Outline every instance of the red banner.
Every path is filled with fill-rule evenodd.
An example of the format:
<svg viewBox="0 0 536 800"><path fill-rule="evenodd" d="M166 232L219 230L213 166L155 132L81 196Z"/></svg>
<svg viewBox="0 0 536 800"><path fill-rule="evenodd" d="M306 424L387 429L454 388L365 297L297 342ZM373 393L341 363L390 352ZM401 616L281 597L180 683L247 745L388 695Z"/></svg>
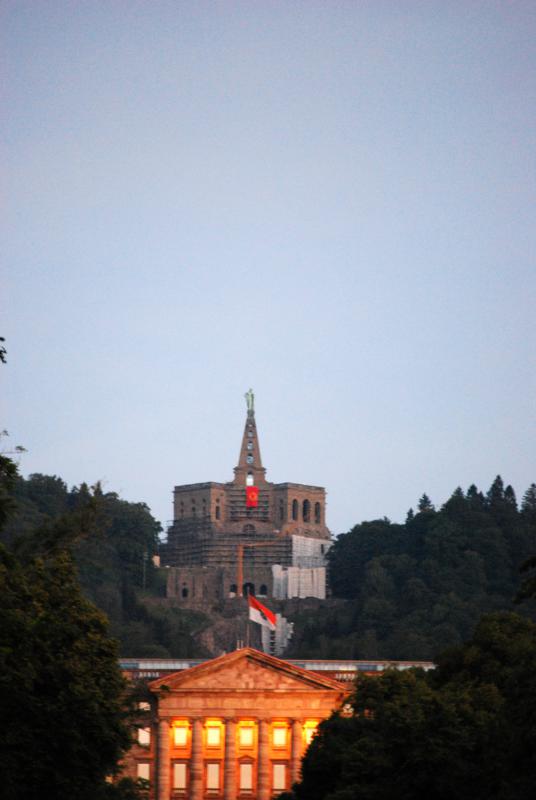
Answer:
<svg viewBox="0 0 536 800"><path fill-rule="evenodd" d="M258 487L252 486L248 486L246 489L246 508L253 508L258 506L258 497L259 491Z"/></svg>

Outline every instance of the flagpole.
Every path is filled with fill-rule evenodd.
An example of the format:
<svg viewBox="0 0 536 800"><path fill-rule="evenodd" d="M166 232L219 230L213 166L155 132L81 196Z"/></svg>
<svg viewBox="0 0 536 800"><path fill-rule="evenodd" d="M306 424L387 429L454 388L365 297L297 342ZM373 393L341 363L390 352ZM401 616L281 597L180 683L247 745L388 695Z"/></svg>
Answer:
<svg viewBox="0 0 536 800"><path fill-rule="evenodd" d="M249 607L249 585L246 590L246 597L248 605L247 606L246 629L246 647L250 648L250 630Z"/></svg>

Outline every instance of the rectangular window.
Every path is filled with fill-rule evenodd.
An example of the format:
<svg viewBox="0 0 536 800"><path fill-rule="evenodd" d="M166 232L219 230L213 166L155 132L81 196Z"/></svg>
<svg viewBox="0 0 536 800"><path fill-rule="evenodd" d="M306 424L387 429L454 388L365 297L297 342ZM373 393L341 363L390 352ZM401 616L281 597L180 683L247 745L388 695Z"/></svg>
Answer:
<svg viewBox="0 0 536 800"><path fill-rule="evenodd" d="M316 726L306 726L304 729L304 735L306 746L308 746L311 744L312 740L316 734L317 730Z"/></svg>
<svg viewBox="0 0 536 800"><path fill-rule="evenodd" d="M207 746L220 746L221 742L221 728L218 726L208 726L206 730L206 740Z"/></svg>
<svg viewBox="0 0 536 800"><path fill-rule="evenodd" d="M253 785L253 765L250 763L240 763L240 791L252 791Z"/></svg>
<svg viewBox="0 0 536 800"><path fill-rule="evenodd" d="M220 763L208 763L206 766L206 785L208 791L214 791L220 788Z"/></svg>
<svg viewBox="0 0 536 800"><path fill-rule="evenodd" d="M272 742L274 747L285 747L287 743L287 729L284 727L274 727L272 733Z"/></svg>
<svg viewBox="0 0 536 800"><path fill-rule="evenodd" d="M178 747L184 747L187 745L188 735L188 728L185 726L177 726L173 728L174 736L174 745Z"/></svg>
<svg viewBox="0 0 536 800"><path fill-rule="evenodd" d="M137 740L139 745L145 746L149 746L151 741L151 730L148 726L144 728L138 728L137 735Z"/></svg>
<svg viewBox="0 0 536 800"><path fill-rule="evenodd" d="M249 747L253 746L254 742L254 731L253 726L249 726L245 727L241 727L239 730L239 743L241 747Z"/></svg>
<svg viewBox="0 0 536 800"><path fill-rule="evenodd" d="M150 764L147 762L138 762L137 767L137 778L149 781L150 779Z"/></svg>
<svg viewBox="0 0 536 800"><path fill-rule="evenodd" d="M279 764L273 763L273 791L282 791L286 789L286 764Z"/></svg>
<svg viewBox="0 0 536 800"><path fill-rule="evenodd" d="M185 790L187 787L187 780L186 763L175 763L173 766L173 788L177 790Z"/></svg>

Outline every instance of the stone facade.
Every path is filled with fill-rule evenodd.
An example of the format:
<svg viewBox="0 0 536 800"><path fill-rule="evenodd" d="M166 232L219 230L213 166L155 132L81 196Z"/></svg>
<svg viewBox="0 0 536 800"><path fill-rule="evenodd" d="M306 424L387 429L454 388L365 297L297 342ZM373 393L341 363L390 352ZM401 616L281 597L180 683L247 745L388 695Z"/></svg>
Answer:
<svg viewBox="0 0 536 800"><path fill-rule="evenodd" d="M125 759L124 774L149 780L149 800L167 800L171 798L231 800L248 797L252 800L267 800L288 789L299 777L301 759L320 721L343 703L350 689L337 681L306 670L249 648L245 648L152 682L149 687L153 700L138 730L138 741Z"/></svg>
<svg viewBox="0 0 536 800"><path fill-rule="evenodd" d="M183 600L203 601L251 593L263 596L274 596L272 565L324 569L325 555L330 545L330 533L325 522L326 504L324 487L293 483L269 483L262 462L254 412L248 410L238 462L233 481L226 483L210 482L176 486L174 492L174 518L160 552L162 566L170 567L167 590L168 596ZM248 486L258 487L258 506L249 508L246 503L246 490Z"/></svg>

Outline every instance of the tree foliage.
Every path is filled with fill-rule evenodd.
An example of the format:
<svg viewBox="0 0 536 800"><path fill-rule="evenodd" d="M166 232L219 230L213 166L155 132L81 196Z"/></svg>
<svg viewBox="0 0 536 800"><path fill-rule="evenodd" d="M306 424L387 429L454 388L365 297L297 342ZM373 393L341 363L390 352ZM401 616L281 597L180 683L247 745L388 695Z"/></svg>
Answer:
<svg viewBox="0 0 536 800"><path fill-rule="evenodd" d="M205 619L202 613L167 607L161 602L165 589L161 579L166 577L154 567L153 558L157 553L160 524L154 519L146 503L125 501L114 492L104 492L99 484L90 487L85 483L70 489L60 477L34 474L25 479L14 474L5 499L16 509L0 534L0 539L19 554L47 553L59 544L70 549L77 565L79 578L85 596L96 604L109 617L112 634L119 640L121 655L144 657L198 657L206 654L194 639L193 632L204 625ZM77 515L76 537L72 535L71 517Z"/></svg>
<svg viewBox="0 0 536 800"><path fill-rule="evenodd" d="M360 678L351 700L352 716L343 716L339 711L322 724L303 761L302 779L289 797L299 800L417 800L430 796L437 800L515 800L532 795L536 777L536 625L512 613L497 613L483 617L471 641L439 656L437 670L426 673L421 670L398 671L390 670L380 676Z"/></svg>
<svg viewBox="0 0 536 800"><path fill-rule="evenodd" d="M498 475L485 495L473 485L464 493L459 487L438 511L426 494L420 498L417 513L409 512L404 524L393 524L387 519L363 522L338 538L329 552L329 574L333 596L346 602L329 604L310 615L295 616L295 634L290 655L305 657L428 659L444 647L459 644L470 636L482 613L514 609L513 599L519 589L519 567L535 552L536 532L536 487L534 483L527 491L518 510L514 492ZM530 572L522 596L529 597L535 593L536 581ZM534 614L536 602L523 605L524 614Z"/></svg>
<svg viewBox="0 0 536 800"><path fill-rule="evenodd" d="M59 518L55 524L49 522L27 536L15 553L0 545L0 704L3 724L0 729L0 783L5 800L36 800L46 795L56 800L112 798L116 792L104 779L115 770L119 758L131 742L125 706L125 686L118 664L116 642L109 637L107 619L81 592L74 563L65 543L77 538L94 510L80 508L77 512ZM3 470L1 480L0 512L4 515L11 510L10 492L17 479L16 470Z"/></svg>

